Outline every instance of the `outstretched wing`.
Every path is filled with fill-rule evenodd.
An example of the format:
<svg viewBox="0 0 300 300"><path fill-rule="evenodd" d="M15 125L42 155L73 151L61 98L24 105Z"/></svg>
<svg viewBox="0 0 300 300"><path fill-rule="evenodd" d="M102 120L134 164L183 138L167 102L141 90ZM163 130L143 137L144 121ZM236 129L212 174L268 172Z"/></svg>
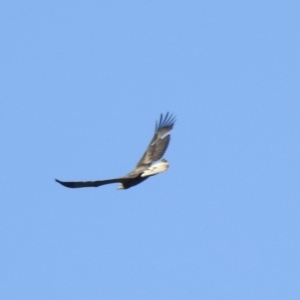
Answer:
<svg viewBox="0 0 300 300"><path fill-rule="evenodd" d="M122 182L122 183L128 179L124 178L116 178L114 179L105 180L99 181L94 181L76 182L66 182L55 179L55 181L66 187L70 188L74 188L91 187L96 187L112 183L117 183Z"/></svg>
<svg viewBox="0 0 300 300"><path fill-rule="evenodd" d="M170 141L170 135L167 133L172 130L173 127L176 120L174 116L168 113L164 116L161 114L158 122L156 122L155 133L146 151L141 159L137 164L136 168L143 166L150 166L154 162L160 159L164 154L167 148Z"/></svg>

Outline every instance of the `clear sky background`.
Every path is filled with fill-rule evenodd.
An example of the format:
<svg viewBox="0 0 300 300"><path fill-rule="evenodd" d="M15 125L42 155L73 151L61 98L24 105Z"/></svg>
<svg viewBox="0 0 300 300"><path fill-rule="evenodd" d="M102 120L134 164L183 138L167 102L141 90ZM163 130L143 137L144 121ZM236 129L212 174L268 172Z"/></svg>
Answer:
<svg viewBox="0 0 300 300"><path fill-rule="evenodd" d="M0 134L1 138L0 159L0 241L0 299L231 299L300 299L300 97L300 1L268 1L2 1L0 5ZM166 156L171 165L168 172L156 176L133 188L123 191L116 190L117 184L97 188L67 189L54 182L54 178L65 180L88 180L113 178L129 173L141 157L153 134L155 122L160 114L168 111L178 116Z"/></svg>

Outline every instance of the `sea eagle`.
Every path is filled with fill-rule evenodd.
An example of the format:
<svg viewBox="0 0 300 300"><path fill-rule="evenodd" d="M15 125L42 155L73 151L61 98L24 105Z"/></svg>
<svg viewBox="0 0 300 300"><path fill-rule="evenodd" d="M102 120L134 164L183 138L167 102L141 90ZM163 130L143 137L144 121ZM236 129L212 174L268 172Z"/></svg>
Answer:
<svg viewBox="0 0 300 300"><path fill-rule="evenodd" d="M147 149L133 171L126 175L127 176L112 179L97 181L73 182L66 182L55 179L58 183L64 186L70 188L95 187L107 184L115 183L119 183L118 189L127 189L138 184L142 182L151 176L161 173L165 171L170 167L166 159L162 159L161 159L164 154L169 144L170 140L170 135L168 134L172 129L176 120L174 116L168 113L164 116L161 114L158 122L156 122L154 135ZM158 161L160 159L162 160Z"/></svg>

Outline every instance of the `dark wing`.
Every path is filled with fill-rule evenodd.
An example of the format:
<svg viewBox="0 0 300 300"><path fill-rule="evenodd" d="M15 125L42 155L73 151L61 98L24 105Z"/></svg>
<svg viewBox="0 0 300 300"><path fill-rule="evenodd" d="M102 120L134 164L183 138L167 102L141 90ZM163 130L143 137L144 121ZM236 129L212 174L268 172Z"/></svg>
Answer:
<svg viewBox="0 0 300 300"><path fill-rule="evenodd" d="M74 188L91 187L96 187L107 184L114 183L124 182L128 180L129 179L121 178L116 178L114 179L105 180L99 181L95 181L77 182L65 182L55 179L55 181L66 187L70 188Z"/></svg>
<svg viewBox="0 0 300 300"><path fill-rule="evenodd" d="M160 159L164 154L167 148L170 141L170 135L167 133L172 130L173 127L176 120L174 116L168 113L164 117L161 113L160 117L159 122L156 122L155 133L146 151L141 159L137 164L136 168L143 166L148 166L152 163Z"/></svg>

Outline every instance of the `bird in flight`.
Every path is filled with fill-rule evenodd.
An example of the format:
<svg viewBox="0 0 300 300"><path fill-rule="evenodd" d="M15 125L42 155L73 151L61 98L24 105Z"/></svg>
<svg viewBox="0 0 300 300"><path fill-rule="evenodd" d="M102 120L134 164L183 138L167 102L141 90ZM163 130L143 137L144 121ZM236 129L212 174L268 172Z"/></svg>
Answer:
<svg viewBox="0 0 300 300"><path fill-rule="evenodd" d="M113 183L119 183L118 189L127 189L140 183L152 176L156 175L165 171L170 167L166 159L161 159L168 147L170 140L170 135L169 133L172 129L176 121L175 117L171 114L167 113L164 117L162 113L158 122L156 122L155 131L154 135L149 145L144 154L132 172L122 177L112 179L96 181L72 182L66 182L55 179L58 183L64 186L70 188L95 187Z"/></svg>

